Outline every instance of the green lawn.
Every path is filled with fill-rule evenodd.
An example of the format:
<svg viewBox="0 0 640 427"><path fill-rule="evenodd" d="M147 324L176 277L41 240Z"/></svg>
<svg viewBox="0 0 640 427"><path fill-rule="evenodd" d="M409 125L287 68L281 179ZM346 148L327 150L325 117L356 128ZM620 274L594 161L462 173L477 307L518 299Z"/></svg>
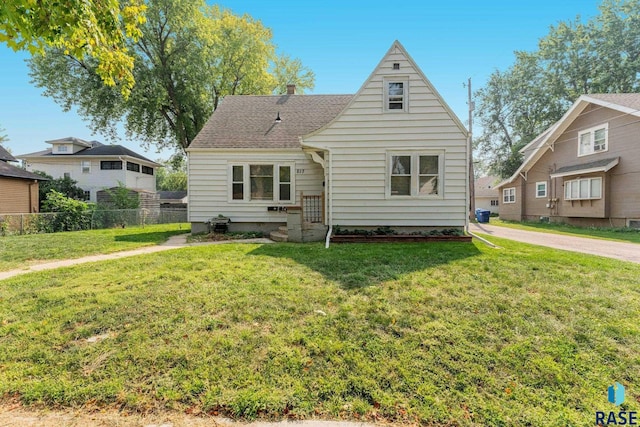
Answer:
<svg viewBox="0 0 640 427"><path fill-rule="evenodd" d="M265 417L342 418L454 426L582 426L595 424L595 411L640 410L640 265L495 239L503 249L492 249L479 243L387 244L334 244L326 251L321 244L220 245L200 246L118 260L22 276L0 282L0 396L46 406L108 406L126 410L149 411L159 407L187 411L202 411L243 418ZM619 408L607 402L606 388L617 380L627 387L627 401ZM100 335L105 339L92 343L86 339Z"/></svg>
<svg viewBox="0 0 640 427"><path fill-rule="evenodd" d="M59 233L6 236L0 236L0 271L6 271L41 262L64 259L77 258L88 255L103 254L139 248L145 246L155 245L165 242L170 236L190 232L190 224L160 224L141 227L118 228L110 229Z"/></svg>
<svg viewBox="0 0 640 427"><path fill-rule="evenodd" d="M492 217L490 220L490 225L495 225L524 230L571 235L582 237L589 237L598 239L615 240L636 243L640 243L640 229L624 228L583 227L574 226L566 224L533 222L519 222L507 221Z"/></svg>

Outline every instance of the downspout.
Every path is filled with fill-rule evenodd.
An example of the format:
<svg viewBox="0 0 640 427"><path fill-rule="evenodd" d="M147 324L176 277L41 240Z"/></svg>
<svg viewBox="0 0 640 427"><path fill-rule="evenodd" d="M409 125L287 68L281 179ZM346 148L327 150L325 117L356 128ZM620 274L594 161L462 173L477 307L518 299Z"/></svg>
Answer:
<svg viewBox="0 0 640 427"><path fill-rule="evenodd" d="M328 229L325 241L325 248L328 249L329 248L333 225L333 220L332 209L333 205L332 200L333 188L332 165L332 154L331 149L325 148L328 154L328 167L327 172L328 176L327 199L327 209L328 225Z"/></svg>
<svg viewBox="0 0 640 427"><path fill-rule="evenodd" d="M465 232L470 235L469 225L470 221L470 217L473 213L471 211L470 190L470 186L473 185L471 178L470 171L472 166L470 153L471 151L471 133L469 133L467 140L467 151L466 160L467 164L466 171L466 183L467 181L465 196L465 208L466 212L465 217Z"/></svg>

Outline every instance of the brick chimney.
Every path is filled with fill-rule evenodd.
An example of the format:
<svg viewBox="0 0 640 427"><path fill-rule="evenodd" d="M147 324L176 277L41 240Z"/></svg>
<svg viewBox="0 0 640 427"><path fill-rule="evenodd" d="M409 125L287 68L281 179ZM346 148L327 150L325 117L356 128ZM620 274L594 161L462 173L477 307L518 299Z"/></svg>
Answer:
<svg viewBox="0 0 640 427"><path fill-rule="evenodd" d="M296 85L294 84L287 84L287 95L295 95L296 93Z"/></svg>

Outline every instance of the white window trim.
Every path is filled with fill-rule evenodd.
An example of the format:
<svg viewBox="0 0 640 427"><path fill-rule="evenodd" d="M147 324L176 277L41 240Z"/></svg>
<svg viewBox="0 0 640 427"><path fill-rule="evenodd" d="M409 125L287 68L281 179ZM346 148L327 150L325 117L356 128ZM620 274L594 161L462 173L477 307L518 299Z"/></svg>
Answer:
<svg viewBox="0 0 640 427"><path fill-rule="evenodd" d="M511 204L516 202L516 188L514 187L510 187L508 188L504 188L503 190L503 194L502 201L503 199L503 204ZM512 200L507 201L506 199L509 198L510 200L511 196L509 193L510 193L513 192L513 200L511 201Z"/></svg>
<svg viewBox="0 0 640 427"><path fill-rule="evenodd" d="M385 199L444 199L444 156L445 152L443 150L423 151L418 151L409 150L405 151L387 151L386 156L386 162ZM392 156L411 156L411 195L391 195ZM438 195L419 195L419 160L420 156L438 156Z"/></svg>
<svg viewBox="0 0 640 427"><path fill-rule="evenodd" d="M602 199L603 190L602 183L602 177L591 177L587 178L579 178L577 179L564 181L564 200L568 201L591 200L597 200ZM588 181L589 197L583 198L578 194L578 197L576 198L567 197L567 189L569 185L578 185L578 193L580 188L580 181ZM591 185L592 181L600 181L600 196L596 197L591 197Z"/></svg>
<svg viewBox="0 0 640 427"><path fill-rule="evenodd" d="M91 172L91 161L89 160L81 160L80 163L81 168L81 173L84 174L90 174ZM88 170L86 173L84 170L84 164L87 163L88 165Z"/></svg>
<svg viewBox="0 0 640 427"><path fill-rule="evenodd" d="M228 163L227 179L228 203L238 204L237 203L243 204L249 203L255 205L260 205L267 206L276 204L281 205L294 205L296 200L295 185L295 177L296 171L295 166L295 162L276 162L254 161L241 161ZM273 166L274 170L273 185L273 200L251 200L250 165L266 165ZM280 196L280 186L279 167L290 167L290 191L291 201L279 200ZM243 199L233 199L233 166L243 166Z"/></svg>
<svg viewBox="0 0 640 427"><path fill-rule="evenodd" d="M535 194L536 198L547 198L547 182L545 181L541 181L543 182L536 182L535 189ZM544 185L544 193L543 195L539 195L538 188L539 185Z"/></svg>
<svg viewBox="0 0 640 427"><path fill-rule="evenodd" d="M393 77L385 77L383 80L383 98L384 100L383 111L389 113L405 113L409 111L409 76L395 76ZM389 83L403 83L403 109L389 109Z"/></svg>
<svg viewBox="0 0 640 427"><path fill-rule="evenodd" d="M608 136L608 122L579 132L578 135L577 153L577 157L582 157L591 155L601 153L607 152L609 147ZM594 141L595 131L605 129L605 148L602 150L594 151L595 139ZM581 141L582 135L586 134L590 134L591 140L591 151L583 153L580 152L581 148Z"/></svg>

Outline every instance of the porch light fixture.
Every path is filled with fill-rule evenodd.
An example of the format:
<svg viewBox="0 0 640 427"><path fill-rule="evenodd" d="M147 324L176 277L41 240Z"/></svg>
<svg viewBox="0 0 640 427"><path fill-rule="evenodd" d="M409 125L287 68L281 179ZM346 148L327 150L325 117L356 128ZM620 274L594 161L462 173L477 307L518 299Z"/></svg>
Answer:
<svg viewBox="0 0 640 427"><path fill-rule="evenodd" d="M275 120L275 123L280 123L282 120L280 116L279 112L278 110L277 116Z"/></svg>

